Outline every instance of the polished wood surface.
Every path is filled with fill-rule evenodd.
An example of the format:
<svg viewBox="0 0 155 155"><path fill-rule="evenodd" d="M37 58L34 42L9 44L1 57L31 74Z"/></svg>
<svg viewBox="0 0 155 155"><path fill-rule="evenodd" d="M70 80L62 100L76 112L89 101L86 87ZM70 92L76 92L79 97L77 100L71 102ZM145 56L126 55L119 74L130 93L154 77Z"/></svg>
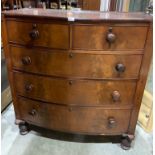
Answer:
<svg viewBox="0 0 155 155"><path fill-rule="evenodd" d="M138 78L139 74L140 64L141 66L142 55L127 55L119 54L107 54L93 54L90 50L90 53L77 53L66 51L67 52L57 51L51 51L36 49L35 48L31 49L20 47L10 46L10 49L12 58L13 68L19 70L34 73L57 76L68 77L72 77L92 79L112 78L125 79L130 79L128 78L134 79ZM124 72L121 72L116 68L118 64L121 64L125 66L125 68ZM23 61L25 60L23 59L29 59L27 63Z"/></svg>
<svg viewBox="0 0 155 155"><path fill-rule="evenodd" d="M78 133L91 134L120 135L127 136L131 141L133 139L142 97L152 56L152 17L142 13L118 13L112 12L68 11L29 9L15 10L3 13L4 17L4 31L7 38L4 38L5 52L8 68L9 76L16 115L16 119L38 126L44 127L61 131Z"/></svg>
<svg viewBox="0 0 155 155"><path fill-rule="evenodd" d="M7 17L15 17L20 18L20 17L24 18L25 17L29 17L37 19L37 18L50 19L55 19L68 21L69 19L67 18L72 17L76 21L86 21L84 22L91 21L110 21L123 22L127 21L128 22L150 22L153 20L152 16L149 15L141 12L129 12L125 13L119 12L108 12L90 11L69 11L61 10L43 9L30 9L26 8L24 9L12 10L8 11L4 11L3 14Z"/></svg>
<svg viewBox="0 0 155 155"><path fill-rule="evenodd" d="M73 37L73 49L80 49L99 50L124 50L131 49L129 50L139 49L143 49L145 44L145 41L147 33L148 28L145 26L146 27L138 26L126 26L122 25L118 26L113 25L115 26L108 24L110 25L77 25L73 26L73 33L72 31ZM112 33L116 35L116 38L114 42L110 43L108 42L106 38L109 32L110 27L112 29ZM137 42L138 39L138 44Z"/></svg>
<svg viewBox="0 0 155 155"><path fill-rule="evenodd" d="M38 102L30 100L23 98L18 98L20 111L21 111L21 119L25 120L36 125L38 125L44 127L61 131L73 132L89 134L99 134L112 135L125 133L127 131L130 115L130 110L126 109L118 110L110 110L102 108L95 108L87 107L83 108L79 107L73 107L75 106L70 107L55 105L50 105L42 102ZM115 123L111 125L110 118L113 118L115 121Z"/></svg>
<svg viewBox="0 0 155 155"><path fill-rule="evenodd" d="M19 112L19 107L18 107L16 95L14 86L13 81L12 66L10 53L9 48L8 39L7 32L6 19L2 13L2 21L3 19L2 26L2 38L3 42L4 52L6 63L9 82L11 90L11 94L13 102L15 114L15 117L17 118L21 117L19 115L20 110Z"/></svg>
<svg viewBox="0 0 155 155"><path fill-rule="evenodd" d="M124 104L132 104L132 100L135 92L136 82L128 81L121 82L117 81L91 81L85 80L65 79L55 78L39 76L35 75L25 74L17 72L14 72L14 80L19 82L15 82L15 86L17 94L27 97L54 103L65 104L74 104L83 106L88 105L98 105L100 106L105 105L118 106ZM119 97L117 101L114 100L112 95L114 91L118 91L120 94L120 99Z"/></svg>
<svg viewBox="0 0 155 155"><path fill-rule="evenodd" d="M134 133L136 127L137 119L138 121L138 116L141 104L144 91L149 70L150 64L152 60L153 50L153 26L151 22L150 24L148 34L146 40L145 52L144 54L142 63L140 72L140 76L139 81L138 81L136 90L135 95L134 101L135 105L133 108L131 118L129 129L128 133Z"/></svg>
<svg viewBox="0 0 155 155"><path fill-rule="evenodd" d="M27 46L42 46L46 47L64 49L68 49L69 47L69 28L67 24L63 25L57 24L56 23L50 24L44 24L36 23L35 21L30 23L26 22L11 21L7 21L7 27L10 31L8 32L8 36L9 42L21 44L23 44ZM36 38L31 37L30 32L31 34L34 30L34 34L35 36L35 31L38 32L38 36L36 36Z"/></svg>

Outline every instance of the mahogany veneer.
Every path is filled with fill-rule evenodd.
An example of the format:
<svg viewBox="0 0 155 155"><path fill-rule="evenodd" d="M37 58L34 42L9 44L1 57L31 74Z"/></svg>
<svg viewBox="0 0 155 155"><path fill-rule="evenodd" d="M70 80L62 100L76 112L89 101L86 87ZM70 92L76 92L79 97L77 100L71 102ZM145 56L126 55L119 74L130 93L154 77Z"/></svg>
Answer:
<svg viewBox="0 0 155 155"><path fill-rule="evenodd" d="M132 104L132 100L134 95L136 85L136 81L131 81L125 80L120 83L120 82L116 80L114 81L106 81L98 80L100 81L92 80L94 81L88 80L80 80L72 78L72 79L55 78L39 76L37 75L31 75L23 73L14 72L14 79L15 87L19 95L49 102L70 105L75 104L83 106L86 105L96 105L94 106L107 104L111 106L116 104L119 108L121 104ZM116 89L119 92L120 96L116 102L114 99L113 94Z"/></svg>
<svg viewBox="0 0 155 155"><path fill-rule="evenodd" d="M21 118L21 119L26 120L31 123L36 125L54 129L56 130L69 132L73 133L94 134L94 135L101 134L105 133L103 134L111 135L120 134L124 132L128 129L129 120L130 116L130 110L128 109L121 109L123 110L115 109L106 109L102 107L99 108L95 107L79 107L73 106L69 108L64 106L44 104L43 103L30 100L22 98L18 98L20 104ZM109 119L112 119L115 114L115 119L117 120L116 124L112 124ZM33 113L33 111L35 113L36 113L34 118ZM122 115L124 115L123 119Z"/></svg>
<svg viewBox="0 0 155 155"><path fill-rule="evenodd" d="M15 110L16 118L18 120L21 134L26 134L28 129L27 123L46 128L73 133L95 135L123 135L122 147L128 150L133 139L139 110L144 90L152 54L152 17L143 13L114 13L78 11L43 10L39 9L22 9L18 10L8 11L3 13L4 17L3 31L5 35L3 39L10 82Z"/></svg>
<svg viewBox="0 0 155 155"><path fill-rule="evenodd" d="M31 22L26 22L28 23L16 21L7 21L7 29L11 30L12 31L8 31L8 37L9 41L13 43L17 43L25 45L25 43L28 47L28 45L32 46L39 46L62 49L68 49L69 47L69 29L68 25L56 24L39 24L41 23L34 24ZM39 32L39 35L37 39L34 39L32 38L28 35L26 35L34 32Z"/></svg>
<svg viewBox="0 0 155 155"><path fill-rule="evenodd" d="M141 66L142 55L140 54L134 54L136 55L130 54L112 54L106 53L108 54L103 54L99 53L95 55L93 51L87 51L90 53L85 53L85 51L79 52L81 51L73 52L67 51L49 50L51 51L36 49L37 48L31 49L10 46L11 55L12 59L12 64L14 69L21 70L33 73L48 75L65 77L84 78L96 79L111 78L119 78L123 79L126 78L137 79L139 75L140 66ZM121 63L125 66L125 72L121 73L117 71L116 66ZM25 62L27 59L28 63L26 65Z"/></svg>

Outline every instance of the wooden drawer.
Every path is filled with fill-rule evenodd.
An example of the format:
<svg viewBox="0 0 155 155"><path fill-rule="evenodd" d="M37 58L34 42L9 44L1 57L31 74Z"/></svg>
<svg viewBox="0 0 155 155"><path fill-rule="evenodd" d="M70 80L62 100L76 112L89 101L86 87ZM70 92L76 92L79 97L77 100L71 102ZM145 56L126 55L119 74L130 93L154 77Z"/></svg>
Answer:
<svg viewBox="0 0 155 155"><path fill-rule="evenodd" d="M144 92L142 101L140 110L138 119L138 123L143 127L145 131L150 132L152 131L153 127L153 107L152 109L153 105L152 107L153 102L153 98L151 94L146 90Z"/></svg>
<svg viewBox="0 0 155 155"><path fill-rule="evenodd" d="M147 124L149 120L150 114L151 116L151 110L153 110L144 104L141 104L141 106L139 116L139 120L140 124L144 125L143 126L147 127Z"/></svg>
<svg viewBox="0 0 155 155"><path fill-rule="evenodd" d="M25 22L11 21L7 21L8 37L9 41L15 43L23 44L29 46L39 46L62 49L68 49L69 47L69 29L68 25L52 24L47 24L35 23L35 21L32 23Z"/></svg>
<svg viewBox="0 0 155 155"><path fill-rule="evenodd" d="M11 57L12 55L13 68L16 69L33 73L37 73L41 74L58 76L67 77L74 77L91 78L96 78L100 79L105 78L138 78L140 67L141 65L142 55L107 55L82 53L56 52L50 51L46 51L35 49L35 48L31 50L26 48L22 48L16 47L11 46ZM123 72L117 70L116 67L119 64L123 64L125 67L125 71Z"/></svg>
<svg viewBox="0 0 155 155"><path fill-rule="evenodd" d="M80 133L97 134L111 134L109 135L126 133L128 128L130 116L130 110L125 109L121 110L110 110L102 108L88 107L76 107L74 106L71 108L64 106L49 104L34 101L23 98L19 98L18 102L20 111L21 119L25 120L36 125L52 129L63 131Z"/></svg>
<svg viewBox="0 0 155 155"><path fill-rule="evenodd" d="M74 25L73 28L73 49L80 49L99 50L125 50L142 49L144 48L147 32L147 27L137 26L118 26L98 25L93 25L95 26L89 25ZM114 42L110 44L109 43L106 39L109 31L109 27L112 27L112 32L115 36L116 38Z"/></svg>
<svg viewBox="0 0 155 155"><path fill-rule="evenodd" d="M46 77L21 73L17 72L14 72L14 81L17 93L22 96L23 96L44 101L48 102L64 104L69 104L84 105L82 106L89 105L96 105L101 106L105 105L115 106L117 107L123 105L128 105L126 104L132 105L132 101L135 91L136 81L105 81L85 80L65 79Z"/></svg>

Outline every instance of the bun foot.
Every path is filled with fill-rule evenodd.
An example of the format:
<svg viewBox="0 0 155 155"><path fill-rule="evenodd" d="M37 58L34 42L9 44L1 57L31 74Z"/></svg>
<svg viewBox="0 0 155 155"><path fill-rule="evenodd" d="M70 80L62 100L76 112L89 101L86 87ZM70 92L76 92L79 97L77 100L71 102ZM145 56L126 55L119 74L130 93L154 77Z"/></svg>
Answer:
<svg viewBox="0 0 155 155"><path fill-rule="evenodd" d="M129 150L131 148L131 144L135 137L134 135L130 134L123 134L122 137L121 144L121 148L125 150Z"/></svg>
<svg viewBox="0 0 155 155"><path fill-rule="evenodd" d="M28 123L24 122L20 122L22 123L19 123L19 131L21 135L25 135L28 134L29 130L29 126Z"/></svg>
<svg viewBox="0 0 155 155"><path fill-rule="evenodd" d="M129 150L131 147L131 140L127 137L123 139L122 138L121 144L121 148L124 150Z"/></svg>

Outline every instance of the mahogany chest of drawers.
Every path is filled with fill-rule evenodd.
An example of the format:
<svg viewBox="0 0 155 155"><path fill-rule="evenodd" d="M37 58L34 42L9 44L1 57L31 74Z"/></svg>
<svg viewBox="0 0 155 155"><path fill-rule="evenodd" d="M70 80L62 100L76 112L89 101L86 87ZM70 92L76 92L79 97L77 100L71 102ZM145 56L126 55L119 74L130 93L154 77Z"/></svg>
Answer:
<svg viewBox="0 0 155 155"><path fill-rule="evenodd" d="M28 124L32 124L38 126L54 130L72 133L95 135L123 135L122 148L128 149L133 138L142 97L146 81L152 54L152 17L143 13L90 12L84 11L74 12L76 11L67 11L32 9L23 9L12 11L4 12L3 38L5 49L5 53L7 64L15 111L16 121L19 125L21 134L26 134L28 130Z"/></svg>

